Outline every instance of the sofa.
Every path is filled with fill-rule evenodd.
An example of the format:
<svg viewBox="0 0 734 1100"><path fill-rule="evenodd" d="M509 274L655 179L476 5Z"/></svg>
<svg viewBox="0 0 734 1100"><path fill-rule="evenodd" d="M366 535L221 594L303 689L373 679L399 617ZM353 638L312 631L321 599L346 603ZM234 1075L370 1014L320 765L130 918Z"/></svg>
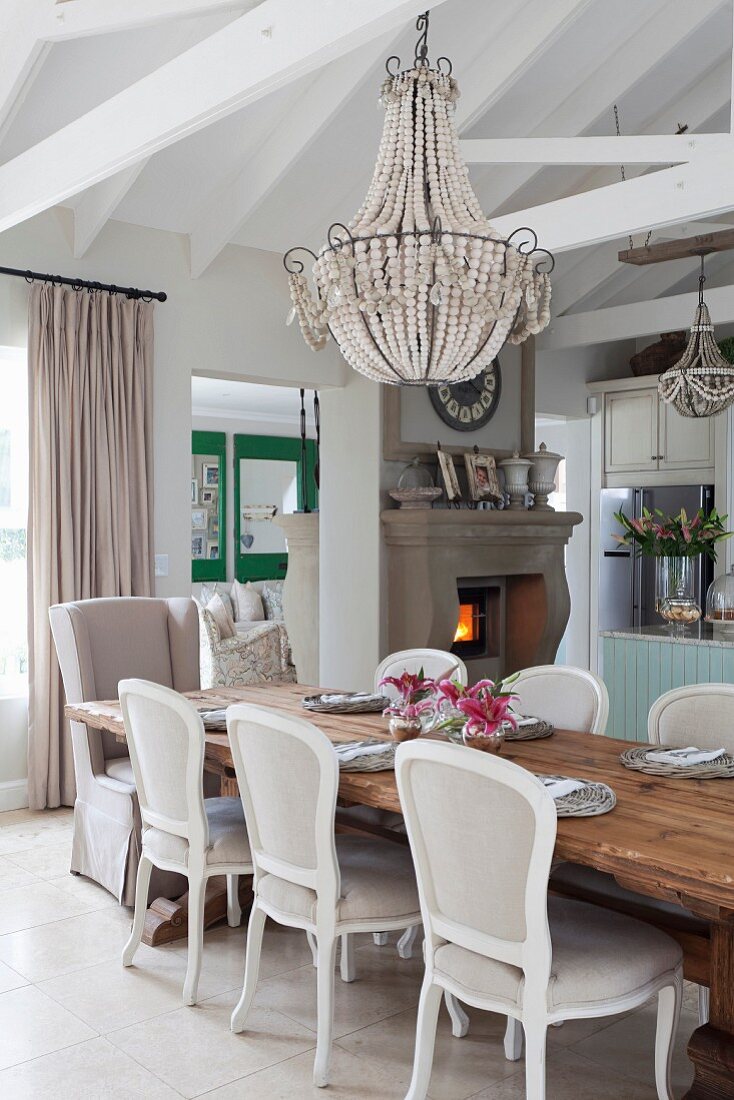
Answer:
<svg viewBox="0 0 734 1100"><path fill-rule="evenodd" d="M221 686L232 686L275 681L293 682L297 679L282 611L282 580L264 580L241 585L238 581L231 584L202 585L197 603L200 619L200 671L202 688ZM215 596L220 597L229 613L234 636L224 638L215 615L209 607ZM261 597L263 617L248 617L247 612L252 610L253 592Z"/></svg>

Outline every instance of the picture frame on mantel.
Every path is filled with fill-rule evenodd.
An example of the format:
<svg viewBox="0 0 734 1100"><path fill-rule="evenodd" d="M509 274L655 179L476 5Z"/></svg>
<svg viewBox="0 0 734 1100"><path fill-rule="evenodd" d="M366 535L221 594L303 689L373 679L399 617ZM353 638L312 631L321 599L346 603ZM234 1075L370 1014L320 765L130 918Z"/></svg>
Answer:
<svg viewBox="0 0 734 1100"><path fill-rule="evenodd" d="M436 441L403 441L401 434L401 405L402 391L400 386L385 384L383 388L383 460L388 461L401 461L407 463L416 456L436 458L437 449ZM521 356L520 402L520 453L529 453L535 450L535 338L531 336L520 346ZM496 459L511 457L512 452L508 450L478 447L477 454L492 455ZM466 444L451 445L441 442L442 450L463 460Z"/></svg>

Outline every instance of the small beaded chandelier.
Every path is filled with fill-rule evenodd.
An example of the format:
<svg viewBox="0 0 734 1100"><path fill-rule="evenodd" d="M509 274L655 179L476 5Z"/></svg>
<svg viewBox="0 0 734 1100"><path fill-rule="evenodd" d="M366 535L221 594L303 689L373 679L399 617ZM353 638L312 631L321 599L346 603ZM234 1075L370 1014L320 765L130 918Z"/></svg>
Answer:
<svg viewBox="0 0 734 1100"><path fill-rule="evenodd" d="M676 408L682 416L702 418L715 415L734 403L734 366L723 357L714 339L714 327L702 293L705 283L704 264L705 253L701 253L701 271L699 279L699 297L687 347L680 360L660 376L658 386L659 397Z"/></svg>
<svg viewBox="0 0 734 1100"><path fill-rule="evenodd" d="M550 318L552 255L537 246L537 235L524 226L505 240L489 224L470 185L453 118L459 93L449 60L441 57L432 68L427 57L428 12L417 19L418 40L413 67L401 72L399 57L388 58L381 97L386 115L376 166L366 199L348 226L334 222L318 255L308 249L291 248L284 256L293 306L287 323L298 317L303 336L312 350L321 350L331 334L350 366L375 381L407 385L436 385L470 380L491 364L506 341L517 344L544 329ZM301 250L312 256L313 295L302 261L293 255Z"/></svg>

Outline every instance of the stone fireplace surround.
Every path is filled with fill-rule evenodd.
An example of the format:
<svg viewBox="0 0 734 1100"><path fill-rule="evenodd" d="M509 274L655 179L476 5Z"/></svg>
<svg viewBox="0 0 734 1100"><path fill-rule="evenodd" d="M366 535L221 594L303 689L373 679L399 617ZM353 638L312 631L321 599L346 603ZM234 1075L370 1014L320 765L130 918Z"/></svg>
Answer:
<svg viewBox="0 0 734 1100"><path fill-rule="evenodd" d="M505 577L505 632L501 676L525 667L553 662L570 614L570 600L563 551L582 516L576 512L440 509L415 510L393 509L382 512L381 519L387 557L387 635L389 652L416 647L451 648L459 615L458 581L465 585L471 578Z"/></svg>

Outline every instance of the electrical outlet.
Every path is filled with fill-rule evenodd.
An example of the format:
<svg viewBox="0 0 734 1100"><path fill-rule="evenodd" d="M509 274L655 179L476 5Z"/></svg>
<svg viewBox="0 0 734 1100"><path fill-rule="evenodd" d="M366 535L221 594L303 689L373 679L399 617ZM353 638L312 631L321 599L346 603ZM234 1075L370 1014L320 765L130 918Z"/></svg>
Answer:
<svg viewBox="0 0 734 1100"><path fill-rule="evenodd" d="M155 567L155 577L166 577L169 573L169 556L166 554L156 554L154 559Z"/></svg>

